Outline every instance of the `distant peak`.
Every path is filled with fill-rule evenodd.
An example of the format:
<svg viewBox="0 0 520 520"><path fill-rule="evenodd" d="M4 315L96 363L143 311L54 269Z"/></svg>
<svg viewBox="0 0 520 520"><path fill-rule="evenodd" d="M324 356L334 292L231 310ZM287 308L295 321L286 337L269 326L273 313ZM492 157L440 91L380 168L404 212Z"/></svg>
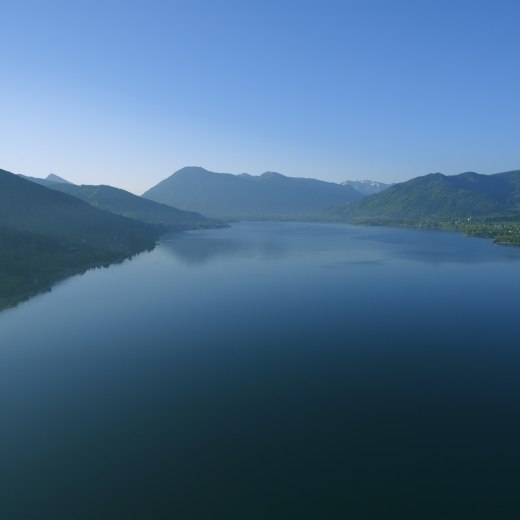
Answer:
<svg viewBox="0 0 520 520"><path fill-rule="evenodd" d="M267 171L260 175L260 177L265 178L285 178L285 176L277 172L271 171Z"/></svg>
<svg viewBox="0 0 520 520"><path fill-rule="evenodd" d="M370 179L359 179L357 180L348 180L341 183L341 185L351 188L362 194L366 196L375 194L380 192L391 186L391 184L384 183L379 181L375 181Z"/></svg>
<svg viewBox="0 0 520 520"><path fill-rule="evenodd" d="M186 166L176 171L175 174L182 173L213 173L211 172L210 172L204 168L199 166Z"/></svg>
<svg viewBox="0 0 520 520"><path fill-rule="evenodd" d="M57 175L51 173L51 174L48 175L45 180L53 182L61 183L66 184L72 184L71 182Z"/></svg>
<svg viewBox="0 0 520 520"><path fill-rule="evenodd" d="M275 178L280 179L285 179L285 176L277 172L271 171L267 171L260 175L256 176L251 175L247 173L234 174L214 172L199 166L186 166L176 171L173 175L215 175L219 176L226 175L232 175L236 177L246 178L265 179L271 179Z"/></svg>

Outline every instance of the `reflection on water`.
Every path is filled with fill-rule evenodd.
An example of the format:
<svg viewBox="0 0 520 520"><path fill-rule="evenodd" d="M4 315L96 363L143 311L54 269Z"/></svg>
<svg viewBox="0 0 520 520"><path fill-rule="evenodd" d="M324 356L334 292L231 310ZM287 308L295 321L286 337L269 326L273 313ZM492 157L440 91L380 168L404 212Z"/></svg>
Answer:
<svg viewBox="0 0 520 520"><path fill-rule="evenodd" d="M266 235L260 238L254 234L250 235L244 234L239 236L233 235L228 237L225 228L220 236L217 232L209 233L189 232L167 236L162 240L160 245L161 249L171 254L183 263L199 265L204 264L216 259L254 257L260 257L273 259L282 257L287 254L290 246L277 238Z"/></svg>
<svg viewBox="0 0 520 520"><path fill-rule="evenodd" d="M16 273L0 273L0 311L14 307L36 296L51 292L55 286L73 276L82 275L90 270L107 268L111 265L121 264L122 260L118 260L111 262L95 262L87 263L79 267L70 267L59 270L53 269L40 268L37 273L31 270L21 269ZM32 261L38 263L39 258L33 258ZM67 264L66 259L63 263Z"/></svg>
<svg viewBox="0 0 520 520"><path fill-rule="evenodd" d="M89 272L60 284L48 293L0 314L0 518L8 520L174 519L286 520L345 519L479 520L520 518L518 500L520 373L517 324L520 305L520 251L453 234L336 225L256 222L236 224L232 228L181 233L168 237L154 251L117 266Z"/></svg>
<svg viewBox="0 0 520 520"><path fill-rule="evenodd" d="M182 262L189 264L204 264L215 258L242 256L252 253L253 245L237 239L222 238L193 234L184 233L183 235L175 235L172 237L165 237L161 242L160 247L165 251L170 253Z"/></svg>
<svg viewBox="0 0 520 520"><path fill-rule="evenodd" d="M390 258L400 258L415 262L435 264L452 263L480 263L518 261L520 257L520 248L496 246L486 239L470 238L448 232L422 231L409 229L357 227L337 224L281 223L250 222L223 229L192 231L172 234L163 238L159 246L160 251L169 254L185 265L201 266L216 261L248 259L261 259L265 261L303 256L317 259L326 269L350 269L355 266L380 267ZM4 283L0 275L0 310L14 306L39 294L50 291L55 284L73 275L84 273L86 269L50 273L46 276L34 277L30 272L16 285L10 279Z"/></svg>
<svg viewBox="0 0 520 520"><path fill-rule="evenodd" d="M520 257L520 248L497 246L485 239L465 237L457 233L394 228L360 227L338 224L281 223L252 223L236 224L233 228L217 230L212 232L204 231L187 232L168 236L161 241L161 249L171 254L184 263L198 265L227 258L256 258L273 259L301 255L323 256L338 255L347 257L333 260L327 267L338 268L361 264L376 266L381 265L389 257L428 263L476 263L518 261Z"/></svg>

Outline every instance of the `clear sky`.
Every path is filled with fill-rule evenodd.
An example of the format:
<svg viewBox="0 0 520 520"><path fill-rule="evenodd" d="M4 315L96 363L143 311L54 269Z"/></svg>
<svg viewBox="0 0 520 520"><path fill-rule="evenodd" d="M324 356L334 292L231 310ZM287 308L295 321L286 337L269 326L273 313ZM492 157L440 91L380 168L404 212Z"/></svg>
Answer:
<svg viewBox="0 0 520 520"><path fill-rule="evenodd" d="M516 0L141 0L0 0L2 31L0 50L0 168L39 177L54 172L77 183L111 184L140 193L185 165L199 165L215 171L260 173L270 169L292 176L314 177L334 181L363 178L395 182L431 172L456 173L469 170L488 173L520 168L520 2Z"/></svg>

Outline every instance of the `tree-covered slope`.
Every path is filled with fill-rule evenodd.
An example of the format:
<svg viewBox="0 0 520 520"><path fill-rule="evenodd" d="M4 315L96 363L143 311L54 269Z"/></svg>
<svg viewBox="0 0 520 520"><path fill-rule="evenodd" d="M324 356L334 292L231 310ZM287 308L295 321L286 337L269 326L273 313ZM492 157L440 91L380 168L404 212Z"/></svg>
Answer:
<svg viewBox="0 0 520 520"><path fill-rule="evenodd" d="M97 265L103 265L120 260L154 246L159 233L155 227L97 209L70 195L51 190L0 169L0 307L10 305L26 295L47 288L55 281Z"/></svg>
<svg viewBox="0 0 520 520"><path fill-rule="evenodd" d="M50 181L49 178L45 179L29 178L31 180L54 190L63 192L78 198L100 209L130 218L153 224L158 224L173 229L189 229L213 225L213 221L195 212L185 211L138 196L121 189L105 185L76 185L68 183Z"/></svg>
<svg viewBox="0 0 520 520"><path fill-rule="evenodd" d="M121 189L103 185L98 186L66 184L50 181L46 179L31 179L47 187L76 197L98 208L106 211L152 224L158 224L173 229L190 229L213 225L215 222L193 211L185 211L147 199Z"/></svg>
<svg viewBox="0 0 520 520"><path fill-rule="evenodd" d="M31 232L81 245L98 249L102 247L115 252L128 250L133 244L147 246L155 241L156 232L151 226L100 210L70 195L52 190L21 178L4 170L0 170L0 225L14 230Z"/></svg>
<svg viewBox="0 0 520 520"><path fill-rule="evenodd" d="M311 213L336 204L347 203L362 197L357 191L350 187L313 179L291 178L272 172L267 172L259 176L245 174L237 175L211 172L199 167L185 167L146 192L143 197L186 210L195 211L214 218L265 218L295 216Z"/></svg>
<svg viewBox="0 0 520 520"><path fill-rule="evenodd" d="M443 220L457 217L466 218L472 217L507 216L515 215L520 207L520 171L515 171L492 175L485 175L469 172L453 176L448 176L438 173L416 178L409 181L394 185L382 192L365 198L350 205L336 207L328 213L332 216L348 219L374 219L398 221L415 221L423 219L432 219Z"/></svg>

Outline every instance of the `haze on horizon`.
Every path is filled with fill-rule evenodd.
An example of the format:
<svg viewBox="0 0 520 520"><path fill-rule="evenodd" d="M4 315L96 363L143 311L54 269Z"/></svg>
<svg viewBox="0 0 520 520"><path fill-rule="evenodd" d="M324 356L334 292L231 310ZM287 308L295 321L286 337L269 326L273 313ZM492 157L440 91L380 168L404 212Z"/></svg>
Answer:
<svg viewBox="0 0 520 520"><path fill-rule="evenodd" d="M30 0L25 2L2 2L3 44L0 63L3 74L0 107L4 123L0 131L0 168L42 178L53 172L75 183L109 184L141 193L185 165L199 165L213 171L259 174L270 169L293 177L311 177L338 182L347 179L369 178L392 183L438 170L447 174L471 170L487 174L519 168L518 127L520 113L517 24L520 6L516 1L374 1L307 0L278 2L200 1L45 1Z"/></svg>

